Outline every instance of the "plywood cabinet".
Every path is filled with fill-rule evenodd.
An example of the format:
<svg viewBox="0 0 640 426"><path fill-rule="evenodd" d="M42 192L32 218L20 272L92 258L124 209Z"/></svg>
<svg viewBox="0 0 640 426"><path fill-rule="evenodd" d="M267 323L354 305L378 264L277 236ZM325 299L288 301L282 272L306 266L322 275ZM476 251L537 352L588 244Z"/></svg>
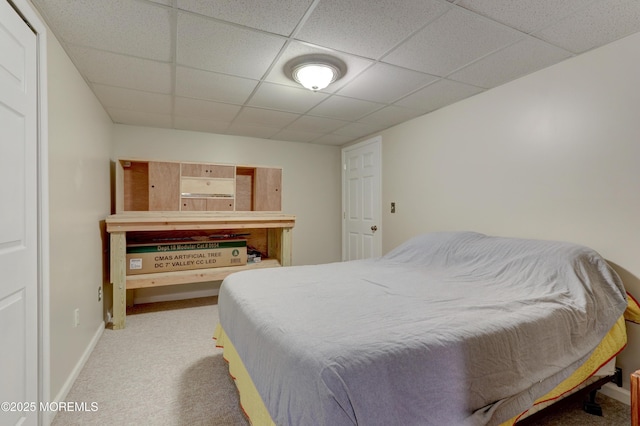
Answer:
<svg viewBox="0 0 640 426"><path fill-rule="evenodd" d="M238 201L236 206L236 210L241 211L281 211L281 192L282 170L277 168L253 167L238 167L236 174L236 193Z"/></svg>
<svg viewBox="0 0 640 426"><path fill-rule="evenodd" d="M116 212L165 211L281 211L282 168L252 166L241 166L209 163L169 162L146 160L122 159L116 162Z"/></svg>
<svg viewBox="0 0 640 426"><path fill-rule="evenodd" d="M180 165L172 162L138 161L124 161L120 164L121 170L119 178L120 183L115 190L121 193L119 199L122 211L179 211L180 191L179 183L180 175Z"/></svg>

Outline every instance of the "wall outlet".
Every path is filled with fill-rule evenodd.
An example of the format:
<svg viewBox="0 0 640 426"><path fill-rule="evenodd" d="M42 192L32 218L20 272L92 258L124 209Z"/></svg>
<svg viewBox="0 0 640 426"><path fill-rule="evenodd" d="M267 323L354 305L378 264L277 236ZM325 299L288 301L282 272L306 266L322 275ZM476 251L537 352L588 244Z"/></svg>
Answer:
<svg viewBox="0 0 640 426"><path fill-rule="evenodd" d="M79 308L76 308L74 311L74 327L77 327L80 323L80 317Z"/></svg>
<svg viewBox="0 0 640 426"><path fill-rule="evenodd" d="M395 202L391 202L391 207L390 211L391 213L395 213L396 211L396 204Z"/></svg>
<svg viewBox="0 0 640 426"><path fill-rule="evenodd" d="M102 288L100 285L98 288L98 302L102 301L102 295L103 297Z"/></svg>

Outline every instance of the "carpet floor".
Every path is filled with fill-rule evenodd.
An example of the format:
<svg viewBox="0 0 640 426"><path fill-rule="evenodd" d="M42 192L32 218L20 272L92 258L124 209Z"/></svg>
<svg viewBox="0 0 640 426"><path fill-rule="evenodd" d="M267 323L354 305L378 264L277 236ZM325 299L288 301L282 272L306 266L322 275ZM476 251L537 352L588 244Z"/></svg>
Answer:
<svg viewBox="0 0 640 426"><path fill-rule="evenodd" d="M137 305L127 311L127 327L121 331L106 329L64 401L86 403L86 407L97 407L96 411L59 411L52 422L53 426L84 425L212 425L245 426L249 424L240 407L236 389L230 377L220 349L216 348L212 335L218 320L217 297ZM537 425L560 426L587 425L630 426L630 406L599 394L597 400L603 407L604 417L593 416L582 412L580 400L536 421Z"/></svg>

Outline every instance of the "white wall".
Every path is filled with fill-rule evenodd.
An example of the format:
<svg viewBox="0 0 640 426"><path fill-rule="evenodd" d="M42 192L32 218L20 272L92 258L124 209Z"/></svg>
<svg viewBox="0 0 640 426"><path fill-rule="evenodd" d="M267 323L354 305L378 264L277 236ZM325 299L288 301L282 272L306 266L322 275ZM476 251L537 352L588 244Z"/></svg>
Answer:
<svg viewBox="0 0 640 426"><path fill-rule="evenodd" d="M154 159L176 161L216 162L234 164L283 167L282 200L283 213L296 215L296 222L293 232L293 264L298 265L334 262L341 260L341 174L340 165L341 151L339 147L313 144L278 141L186 131L121 125L116 125L114 130L113 159L124 158ZM207 283L136 290L135 299L139 301L166 299L185 292L200 292L193 295L201 294L216 286Z"/></svg>
<svg viewBox="0 0 640 426"><path fill-rule="evenodd" d="M640 33L572 59L383 132L383 251L388 251L409 237L421 232L440 230L472 230L494 235L565 240L591 246L612 262L621 274L629 291L640 298L640 122ZM640 368L640 325L629 324L629 344L619 359L628 389L628 374ZM396 201L397 213L389 214L389 203Z"/></svg>
<svg viewBox="0 0 640 426"><path fill-rule="evenodd" d="M54 36L49 31L48 46L49 155L50 259L50 374L50 394L53 400L64 398L92 343L103 329L103 303L98 301L98 288L103 285L103 253L107 246L103 242L100 223L110 212L110 155L113 124ZM73 327L74 311L80 308L80 326Z"/></svg>

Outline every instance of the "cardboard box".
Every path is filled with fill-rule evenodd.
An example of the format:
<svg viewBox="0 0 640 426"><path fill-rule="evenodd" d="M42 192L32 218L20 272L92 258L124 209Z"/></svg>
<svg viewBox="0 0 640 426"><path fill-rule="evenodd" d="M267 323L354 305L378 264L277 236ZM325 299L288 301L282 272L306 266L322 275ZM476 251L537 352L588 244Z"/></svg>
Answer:
<svg viewBox="0 0 640 426"><path fill-rule="evenodd" d="M222 240L218 241L193 241L147 244L136 244L128 245L126 251L127 275L131 275L208 268L216 267L245 265L247 261L247 255L246 240Z"/></svg>

